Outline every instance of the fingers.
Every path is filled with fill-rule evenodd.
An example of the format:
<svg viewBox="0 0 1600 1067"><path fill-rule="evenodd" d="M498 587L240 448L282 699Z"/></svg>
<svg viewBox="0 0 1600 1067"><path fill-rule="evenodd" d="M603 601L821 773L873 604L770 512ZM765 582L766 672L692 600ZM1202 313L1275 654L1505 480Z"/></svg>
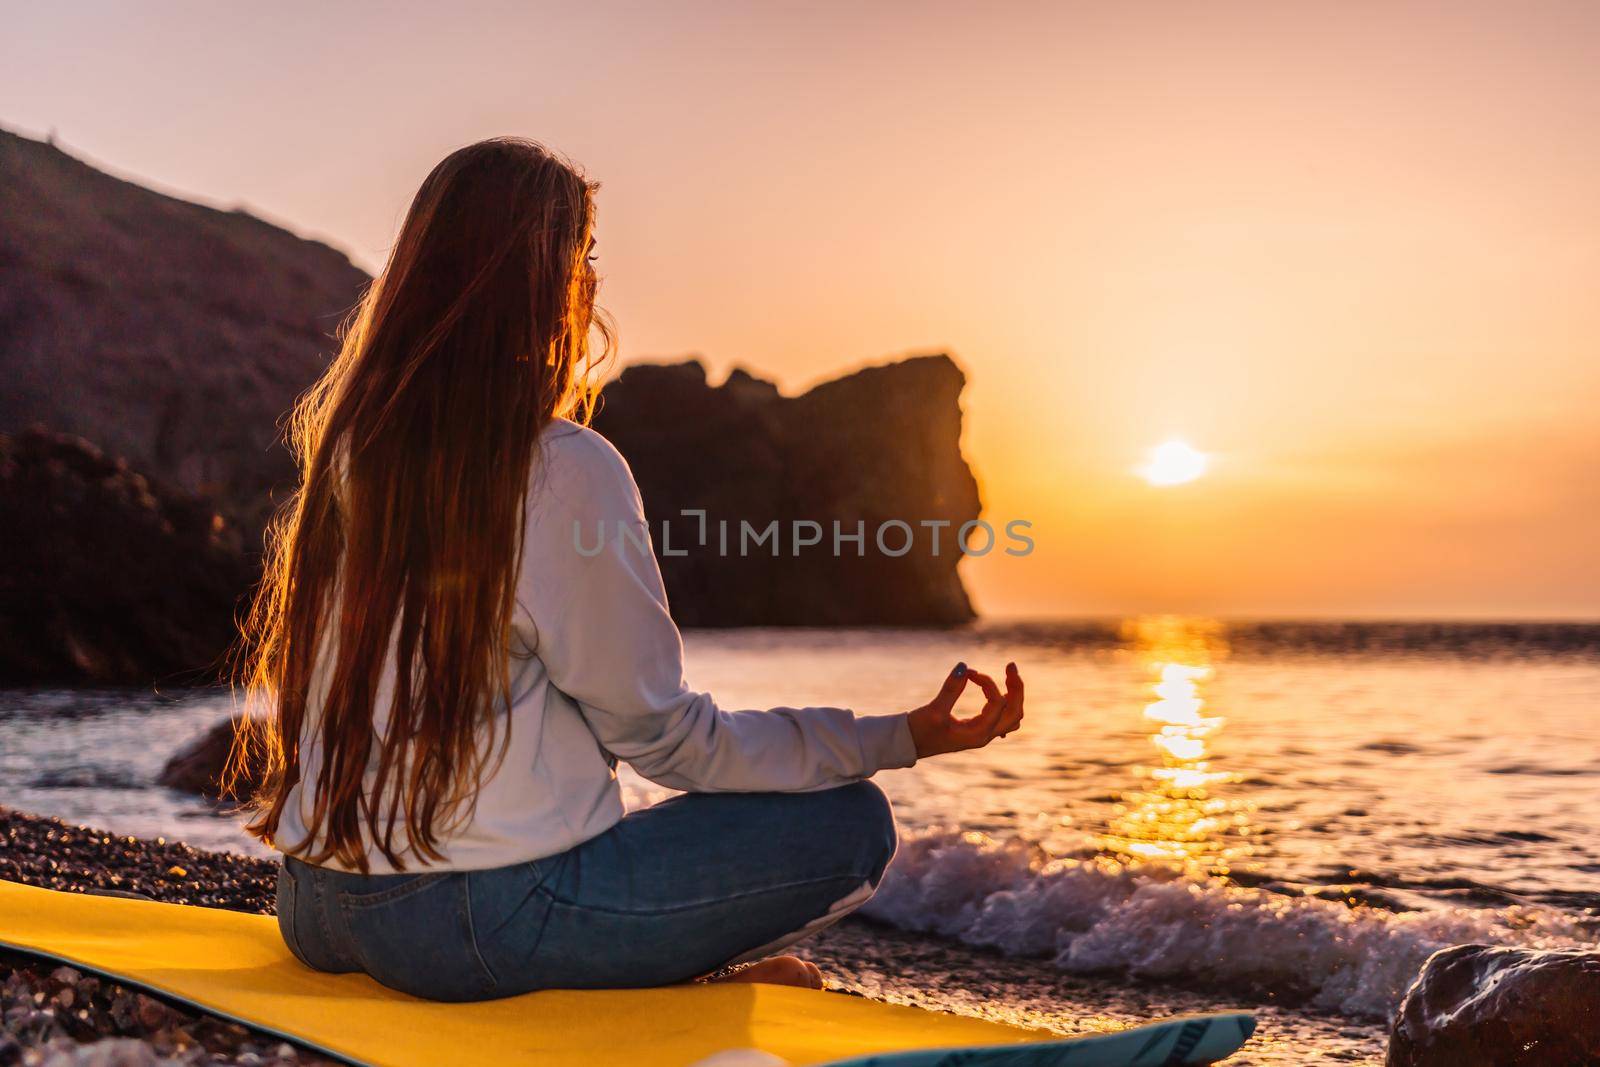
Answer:
<svg viewBox="0 0 1600 1067"><path fill-rule="evenodd" d="M928 722L918 719L916 728L933 731L949 739L936 745L939 752L983 747L995 738L1005 736L1019 727L1023 718L1024 685L1015 663L1006 664L1004 691L989 675L958 663L946 677L934 699L928 705L912 714L919 716L931 711L937 718ZM985 704L977 715L959 719L954 716L955 705L969 683L977 686L984 694ZM927 745L928 750L933 751L935 746Z"/></svg>
<svg viewBox="0 0 1600 1067"><path fill-rule="evenodd" d="M1001 721L1005 706L1004 698L1000 689L994 680L981 672L969 669L967 673L969 679L980 687L985 696L985 705L977 716L959 723L962 732L977 739L979 744L985 743L994 736Z"/></svg>
<svg viewBox="0 0 1600 1067"><path fill-rule="evenodd" d="M964 662L958 662L945 679L938 693L929 705L947 716L952 711L967 683L968 669Z"/></svg>
<svg viewBox="0 0 1600 1067"><path fill-rule="evenodd" d="M1006 676L1005 711L998 731L1000 736L1005 736L1020 726L1024 716L1024 684L1016 663L1007 663Z"/></svg>
<svg viewBox="0 0 1600 1067"><path fill-rule="evenodd" d="M984 710L986 714L992 706L1003 706L1004 698L1000 689L996 682L990 676L969 668L967 674L971 681L978 685L985 695L986 702Z"/></svg>

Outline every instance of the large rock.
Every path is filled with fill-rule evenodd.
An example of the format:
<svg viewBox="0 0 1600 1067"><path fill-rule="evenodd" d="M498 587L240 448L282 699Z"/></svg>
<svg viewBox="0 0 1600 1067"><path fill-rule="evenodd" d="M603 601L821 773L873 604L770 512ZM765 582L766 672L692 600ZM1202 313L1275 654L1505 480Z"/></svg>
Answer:
<svg viewBox="0 0 1600 1067"><path fill-rule="evenodd" d="M641 487L674 615L688 626L949 624L971 620L973 613L958 574L957 531L981 512L977 484L960 451L962 373L948 357L938 354L870 368L819 385L799 397L782 397L775 387L737 370L721 387L711 387L699 363L630 366L606 389L595 425L627 458ZM905 555L884 554L876 541L880 524L895 520L908 524L915 539ZM770 545L740 544L741 523L760 533L776 520L781 541L775 558ZM796 550L793 535L796 521L821 524L823 543ZM887 529L883 541L892 554L901 551L905 530ZM864 529L864 545L842 540L834 552L834 523L846 537ZM705 511L705 544L700 544L700 519L683 511ZM944 523L936 555L934 532L924 521ZM728 550L722 550L721 522L727 522Z"/></svg>
<svg viewBox="0 0 1600 1067"><path fill-rule="evenodd" d="M1471 1067L1475 1065L1560 1067L1600 1063L1600 952L1547 952L1473 945L1444 949L1430 958L1400 1006L1386 1059L1389 1067Z"/></svg>
<svg viewBox="0 0 1600 1067"><path fill-rule="evenodd" d="M229 797L248 798L261 784L261 766L248 760L230 790L225 790L223 780L235 736L241 724L242 715L236 715L220 722L179 750L164 766L157 779L160 785L213 798Z"/></svg>
<svg viewBox="0 0 1600 1067"><path fill-rule="evenodd" d="M138 473L78 438L32 430L16 437L0 436L0 684L80 683L129 684L196 682L214 678L235 635L234 610L255 572L241 550L237 531L206 501Z"/></svg>
<svg viewBox="0 0 1600 1067"><path fill-rule="evenodd" d="M238 211L223 211L173 198L108 175L49 145L0 130L0 378L0 433L15 433L35 424L77 435L177 487L207 496L244 523L252 542L270 506L270 492L290 486L295 473L287 451L278 446L279 420L325 365L335 346L333 333L369 278L343 254Z"/></svg>

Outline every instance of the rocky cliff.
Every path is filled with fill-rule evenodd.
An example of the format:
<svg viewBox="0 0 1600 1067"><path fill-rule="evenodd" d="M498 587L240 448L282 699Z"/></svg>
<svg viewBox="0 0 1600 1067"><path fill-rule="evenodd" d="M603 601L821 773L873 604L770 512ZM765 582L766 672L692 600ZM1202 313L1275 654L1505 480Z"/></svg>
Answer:
<svg viewBox="0 0 1600 1067"><path fill-rule="evenodd" d="M81 437L180 489L205 494L250 527L258 527L270 491L293 478L287 452L276 446L279 419L324 367L334 347L333 333L369 279L341 253L237 211L222 211L169 197L99 171L48 144L0 131L0 377L0 433L14 433L34 424Z"/></svg>

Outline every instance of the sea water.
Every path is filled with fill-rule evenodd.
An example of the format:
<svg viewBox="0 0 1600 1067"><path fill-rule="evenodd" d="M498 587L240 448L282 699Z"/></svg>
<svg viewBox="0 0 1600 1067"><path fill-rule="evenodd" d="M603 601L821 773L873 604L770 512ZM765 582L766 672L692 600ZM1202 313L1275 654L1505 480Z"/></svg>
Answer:
<svg viewBox="0 0 1600 1067"><path fill-rule="evenodd" d="M1270 993L1361 1020L1387 1017L1426 956L1443 945L1478 942L1545 947L1587 946L1600 930L1600 821L1592 816L1600 774L1600 626L1364 623L1236 623L1168 617L1108 622L987 623L956 630L760 630L691 632L686 636L690 681L730 708L817 704L850 706L866 714L906 710L929 699L958 659L997 676L1014 659L1027 678L1027 718L1022 730L982 751L948 756L880 775L902 825L902 848L869 912L882 921L1113 980L1153 979L1243 995ZM0 693L0 804L125 833L255 853L232 817L201 801L153 785L167 756L232 710L223 694L15 691ZM624 772L629 805L647 804L667 792ZM975 691L960 710L977 711Z"/></svg>

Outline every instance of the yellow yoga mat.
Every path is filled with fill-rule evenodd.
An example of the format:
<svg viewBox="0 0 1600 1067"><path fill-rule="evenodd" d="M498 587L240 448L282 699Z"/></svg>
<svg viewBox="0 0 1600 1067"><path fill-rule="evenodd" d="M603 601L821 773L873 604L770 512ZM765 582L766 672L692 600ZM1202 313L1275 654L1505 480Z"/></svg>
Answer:
<svg viewBox="0 0 1600 1067"><path fill-rule="evenodd" d="M206 908L52 891L0 880L0 944L102 973L353 1061L374 1065L527 1063L560 1067L600 1064L684 1067L728 1049L758 1049L800 1066L893 1050L1024 1043L1051 1039L1047 1033L823 992L751 984L695 985L643 990L547 991L482 1003L446 1004L421 1000L388 989L362 975L328 975L309 970L289 954L271 917Z"/></svg>

